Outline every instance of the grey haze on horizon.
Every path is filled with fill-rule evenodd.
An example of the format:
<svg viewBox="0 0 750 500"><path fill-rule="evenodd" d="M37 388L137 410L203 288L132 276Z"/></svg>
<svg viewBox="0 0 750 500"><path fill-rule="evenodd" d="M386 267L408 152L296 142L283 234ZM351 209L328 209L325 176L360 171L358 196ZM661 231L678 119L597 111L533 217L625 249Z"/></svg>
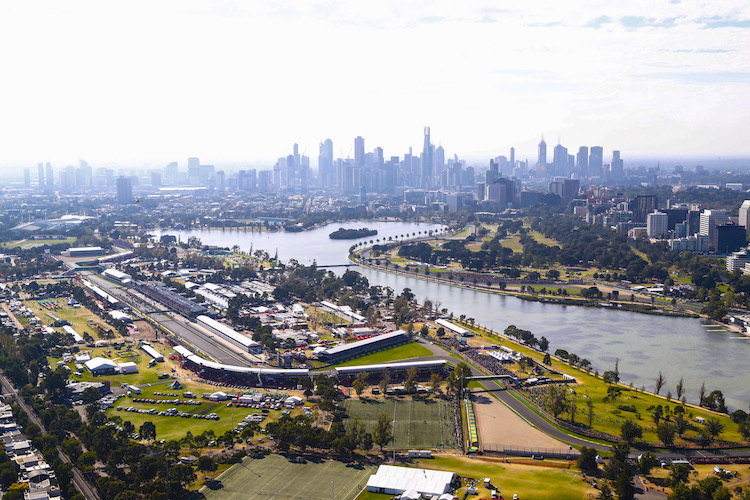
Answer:
<svg viewBox="0 0 750 500"><path fill-rule="evenodd" d="M354 136L364 136L367 152L381 146L387 157L421 149L421 128L430 125L435 145L479 165L515 146L517 158L535 161L537 144L543 134L549 147L559 142L574 152L580 146L603 145L607 157L617 148L630 167L635 161L672 164L674 158L704 160L750 158L746 129L750 115L750 4L736 0L709 4L694 1L638 0L621 5L600 1L481 2L318 1L150 1L124 3L76 2L4 3L0 6L0 40L7 49L0 56L5 73L0 94L0 167L3 171L49 161L57 168L84 160L95 166L114 168L158 168L193 155L220 168L270 168L278 158L289 154L294 143L316 164L319 142L330 136L336 157L352 157Z"/></svg>

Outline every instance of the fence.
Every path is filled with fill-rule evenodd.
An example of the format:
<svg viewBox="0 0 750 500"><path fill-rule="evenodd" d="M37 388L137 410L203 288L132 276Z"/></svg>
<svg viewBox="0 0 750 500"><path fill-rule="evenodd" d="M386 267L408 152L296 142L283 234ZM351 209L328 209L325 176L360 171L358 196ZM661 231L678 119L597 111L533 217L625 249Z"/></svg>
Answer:
<svg viewBox="0 0 750 500"><path fill-rule="evenodd" d="M522 447L512 446L494 443L483 443L482 451L486 453L496 453L506 455L523 457L556 458L558 459L573 460L577 459L580 454L577 450L571 447L567 449L563 448Z"/></svg>

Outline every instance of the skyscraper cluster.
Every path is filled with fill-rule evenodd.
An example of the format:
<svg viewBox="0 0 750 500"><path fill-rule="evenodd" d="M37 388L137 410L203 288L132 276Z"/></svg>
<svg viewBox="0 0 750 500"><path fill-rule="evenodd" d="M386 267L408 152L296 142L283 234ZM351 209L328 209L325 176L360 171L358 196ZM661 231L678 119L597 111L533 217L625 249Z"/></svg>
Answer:
<svg viewBox="0 0 750 500"><path fill-rule="evenodd" d="M538 146L538 153L536 167L536 174L539 178L562 177L568 178L575 177L580 179L585 178L597 179L605 181L621 181L624 176L624 163L620 156L620 151L613 150L611 163L605 164L603 148L599 146L588 147L584 146L579 147L577 154L569 154L568 149L558 143L553 150L553 158L550 164L547 160L547 145L543 137Z"/></svg>

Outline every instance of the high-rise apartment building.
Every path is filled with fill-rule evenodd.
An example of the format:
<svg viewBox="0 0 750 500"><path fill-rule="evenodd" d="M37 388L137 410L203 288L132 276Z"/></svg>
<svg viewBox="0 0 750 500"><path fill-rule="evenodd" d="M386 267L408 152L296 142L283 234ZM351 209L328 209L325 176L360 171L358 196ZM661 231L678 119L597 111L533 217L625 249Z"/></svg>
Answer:
<svg viewBox="0 0 750 500"><path fill-rule="evenodd" d="M28 167L24 169L24 184L26 187L30 187L31 183L31 172L29 168Z"/></svg>
<svg viewBox="0 0 750 500"><path fill-rule="evenodd" d="M318 169L319 181L321 187L326 188L332 187L335 183L335 172L333 166L333 146L332 141L329 137L319 145Z"/></svg>
<svg viewBox="0 0 750 500"><path fill-rule="evenodd" d="M45 173L44 164L39 162L37 167L38 173L38 186L43 187L45 184Z"/></svg>
<svg viewBox="0 0 750 500"><path fill-rule="evenodd" d="M46 175L45 176L46 186L50 188L54 186L54 175L52 166L50 162L45 163L45 171Z"/></svg>

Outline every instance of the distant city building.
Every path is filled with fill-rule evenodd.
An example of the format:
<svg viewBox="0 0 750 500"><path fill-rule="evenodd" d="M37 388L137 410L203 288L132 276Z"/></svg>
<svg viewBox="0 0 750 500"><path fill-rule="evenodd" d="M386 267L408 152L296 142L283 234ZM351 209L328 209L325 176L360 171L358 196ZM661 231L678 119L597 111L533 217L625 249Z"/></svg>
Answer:
<svg viewBox="0 0 750 500"><path fill-rule="evenodd" d="M38 186L41 187L45 186L45 173L44 164L39 162L37 167L38 173ZM30 182L29 184L26 185L30 185Z"/></svg>
<svg viewBox="0 0 750 500"><path fill-rule="evenodd" d="M750 234L750 200L744 200L742 204L739 209L739 224L745 228L747 233Z"/></svg>
<svg viewBox="0 0 750 500"><path fill-rule="evenodd" d="M631 200L630 207L633 214L633 218L635 222L646 222L646 218L648 214L658 209L658 199L656 195L638 195Z"/></svg>
<svg viewBox="0 0 750 500"><path fill-rule="evenodd" d="M748 255L748 250L747 248L734 252L726 258L726 268L729 272L740 271L744 269L746 264L750 263L750 255Z"/></svg>
<svg viewBox="0 0 750 500"><path fill-rule="evenodd" d="M25 168L24 171L24 184L27 188L31 186L31 172L29 168ZM39 185L43 185L43 183Z"/></svg>
<svg viewBox="0 0 750 500"><path fill-rule="evenodd" d="M728 189L738 191L742 191L743 189L743 184L741 183L727 183L726 185L726 189Z"/></svg>
<svg viewBox="0 0 750 500"><path fill-rule="evenodd" d="M46 186L49 187L53 187L54 185L54 175L52 166L50 162L45 163L45 176Z"/></svg>
<svg viewBox="0 0 750 500"><path fill-rule="evenodd" d="M668 233L668 214L661 212L654 212L647 215L647 236L650 238L664 238Z"/></svg>
<svg viewBox="0 0 750 500"><path fill-rule="evenodd" d="M576 158L576 167L578 171L579 176L583 178L589 176L589 148L585 146L580 146Z"/></svg>
<svg viewBox="0 0 750 500"><path fill-rule="evenodd" d="M589 177L603 177L603 148L599 146L594 146L590 148L589 163L588 161Z"/></svg>
<svg viewBox="0 0 750 500"><path fill-rule="evenodd" d="M546 143L543 136L538 146L538 154L537 169L537 173L539 177L543 177L547 175L546 171L547 167L546 162L547 162L546 155Z"/></svg>
<svg viewBox="0 0 750 500"><path fill-rule="evenodd" d="M710 250L717 251L718 245L718 234L716 230L716 226L727 224L729 221L729 217L725 211L721 210L704 210L700 216L700 227L699 234L708 237Z"/></svg>
<svg viewBox="0 0 750 500"><path fill-rule="evenodd" d="M117 180L117 203L120 205L126 205L132 203L132 182L130 178L124 176L120 176Z"/></svg>
<svg viewBox="0 0 750 500"><path fill-rule="evenodd" d="M715 248L718 254L728 254L734 252L747 245L747 241L745 229L744 227L733 223L729 223L716 226L716 239L717 243Z"/></svg>

